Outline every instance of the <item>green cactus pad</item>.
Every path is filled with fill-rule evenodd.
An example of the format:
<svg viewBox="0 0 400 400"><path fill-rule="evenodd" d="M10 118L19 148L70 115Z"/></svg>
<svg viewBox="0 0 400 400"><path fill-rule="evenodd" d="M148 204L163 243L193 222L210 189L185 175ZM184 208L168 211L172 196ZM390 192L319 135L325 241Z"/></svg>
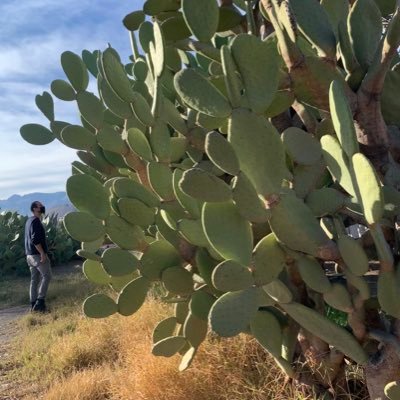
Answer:
<svg viewBox="0 0 400 400"><path fill-rule="evenodd" d="M297 260L297 264L298 270L302 278L308 287L315 291L319 293L326 293L330 290L332 286L321 265L315 258L307 256L303 256Z"/></svg>
<svg viewBox="0 0 400 400"><path fill-rule="evenodd" d="M86 299L83 305L83 311L86 316L90 318L105 318L110 316L116 313L118 309L117 305L111 298L104 294L94 294Z"/></svg>
<svg viewBox="0 0 400 400"><path fill-rule="evenodd" d="M265 112L266 117L271 118L275 117L289 109L293 103L295 99L294 93L290 90L278 90L276 94L271 103Z"/></svg>
<svg viewBox="0 0 400 400"><path fill-rule="evenodd" d="M240 214L249 221L257 223L262 223L268 221L269 213L265 208L254 187L250 181L244 173L240 172L237 177L234 178L232 188L233 199L237 207Z"/></svg>
<svg viewBox="0 0 400 400"><path fill-rule="evenodd" d="M196 167L185 172L184 173L179 183L180 189L187 195L201 201L216 202L225 202L231 199L232 195L231 188L222 180L216 176Z"/></svg>
<svg viewBox="0 0 400 400"><path fill-rule="evenodd" d="M277 357L281 357L282 337L282 330L279 322L277 318L271 312L265 311L258 311L255 316L252 320L250 324L251 332L257 340L272 356Z"/></svg>
<svg viewBox="0 0 400 400"><path fill-rule="evenodd" d="M313 165L320 159L322 155L321 146L318 140L314 138L311 134L304 131L298 128L294 127L290 127L283 132L282 137L283 142L286 150L291 159L295 162L302 165Z"/></svg>
<svg viewBox="0 0 400 400"><path fill-rule="evenodd" d="M151 243L144 253L141 259L141 263L142 267L141 271L144 276L151 280L157 280L161 279L162 272L166 269L170 267L177 266L182 264L182 260L178 252L171 244L166 241L159 240Z"/></svg>
<svg viewBox="0 0 400 400"><path fill-rule="evenodd" d="M238 109L233 112L229 125L229 133L228 138L234 149L240 163L240 168L247 176L256 188L258 193L264 195L270 195L275 193L279 193L283 178L287 177L288 173L285 162L285 155L283 146L279 135L275 128L266 119L255 114L245 109ZM265 157L265 152L268 150L269 157ZM251 140L249 140L249 132L251 132Z"/></svg>
<svg viewBox="0 0 400 400"><path fill-rule="evenodd" d="M203 247L208 247L209 243L204 233L201 221L199 220L182 219L177 223L177 228L182 235L191 243L196 246Z"/></svg>
<svg viewBox="0 0 400 400"><path fill-rule="evenodd" d="M23 139L27 142L34 145L45 145L51 143L55 138L54 134L50 130L43 126L38 124L24 124L20 129L20 133Z"/></svg>
<svg viewBox="0 0 400 400"><path fill-rule="evenodd" d="M296 195L300 198L305 198L310 192L318 187L322 179L326 179L330 176L326 168L325 161L321 158L318 162L311 166L297 165L294 168L293 172L294 184L294 188Z"/></svg>
<svg viewBox="0 0 400 400"><path fill-rule="evenodd" d="M188 148L188 142L187 138L181 137L172 137L171 140L171 162L177 162L184 158L186 151Z"/></svg>
<svg viewBox="0 0 400 400"><path fill-rule="evenodd" d="M276 279L263 286L264 291L274 300L279 303L289 303L293 300L293 296L291 292L287 286L280 280Z"/></svg>
<svg viewBox="0 0 400 400"><path fill-rule="evenodd" d="M77 94L77 102L80 113L90 125L97 129L101 129L103 125L104 121L103 111L104 107L101 101L93 94L89 92L84 91Z"/></svg>
<svg viewBox="0 0 400 400"><path fill-rule="evenodd" d="M124 69L119 60L112 49L109 48L103 52L101 56L101 62L104 72L104 77L114 92L124 101L129 103L133 102L135 98L133 89Z"/></svg>
<svg viewBox="0 0 400 400"><path fill-rule="evenodd" d="M222 170L227 173L233 175L238 175L240 168L238 159L232 146L222 135L214 131L208 133L206 137L205 145L205 149L206 153L212 162Z"/></svg>
<svg viewBox="0 0 400 400"><path fill-rule="evenodd" d="M83 258L88 259L95 261L101 261L101 257L98 255L85 250L79 249L76 253L77 255Z"/></svg>
<svg viewBox="0 0 400 400"><path fill-rule="evenodd" d="M78 125L67 125L61 132L62 142L69 147L80 150L86 150L91 151L95 147L97 143L95 135L87 129Z"/></svg>
<svg viewBox="0 0 400 400"><path fill-rule="evenodd" d="M368 282L362 277L357 276L353 274L348 270L345 271L346 280L347 282L358 290L360 298L363 300L367 300L371 297L371 293Z"/></svg>
<svg viewBox="0 0 400 400"><path fill-rule="evenodd" d="M195 218L200 218L201 214L201 209L202 203L190 196L183 192L179 186L179 182L181 181L184 172L179 169L175 169L173 176L173 185L174 193L178 201L184 209L185 209Z"/></svg>
<svg viewBox="0 0 400 400"><path fill-rule="evenodd" d="M142 249L145 245L145 241L144 234L141 228L137 226L133 226L120 217L112 215L107 218L106 223L106 230L107 234L112 241L116 244L123 249L132 250L138 250Z"/></svg>
<svg viewBox="0 0 400 400"><path fill-rule="evenodd" d="M156 356L171 357L176 354L179 350L183 348L187 342L185 336L172 336L164 339L154 344L152 350L152 354Z"/></svg>
<svg viewBox="0 0 400 400"><path fill-rule="evenodd" d="M113 90L105 79L99 76L98 80L99 84L99 90L103 101L106 106L110 109L112 113L124 119L132 118L133 112L130 105L126 102L121 99Z"/></svg>
<svg viewBox="0 0 400 400"><path fill-rule="evenodd" d="M142 131L137 128L130 128L126 134L126 139L132 151L133 151L142 158L147 161L152 161L153 157L152 150L146 136Z"/></svg>
<svg viewBox="0 0 400 400"><path fill-rule="evenodd" d="M90 242L105 236L105 229L102 221L85 212L71 212L64 217L64 225L68 233L76 240L83 242Z"/></svg>
<svg viewBox="0 0 400 400"><path fill-rule="evenodd" d="M359 148L356 135L353 118L342 83L335 81L330 86L329 96L331 115L334 127L339 140L344 151L350 159L354 155L352 154L359 152Z"/></svg>
<svg viewBox="0 0 400 400"><path fill-rule="evenodd" d="M336 53L336 41L334 32L331 27L328 16L324 9L320 4L315 2L312 0L290 0L290 5L294 13L298 25L301 31L307 39L325 55L334 57Z"/></svg>
<svg viewBox="0 0 400 400"><path fill-rule="evenodd" d="M145 53L149 53L149 46L150 42L154 40L153 27L152 23L149 21L145 21L140 25L139 30L139 40L142 47Z"/></svg>
<svg viewBox="0 0 400 400"><path fill-rule="evenodd" d="M318 256L320 248L329 244L329 240L309 208L303 202L292 193L281 195L279 203L272 208L271 213L270 226L277 239L291 249L303 252L311 255Z"/></svg>
<svg viewBox="0 0 400 400"><path fill-rule="evenodd" d="M338 310L349 313L353 310L353 306L350 294L344 285L339 283L334 283L331 285L331 289L323 294L323 297L326 303L332 307Z"/></svg>
<svg viewBox="0 0 400 400"><path fill-rule="evenodd" d="M66 188L69 199L78 210L87 212L100 219L106 219L110 213L110 209L107 191L101 183L96 179L89 175L83 174L70 176L67 181Z"/></svg>
<svg viewBox="0 0 400 400"><path fill-rule="evenodd" d="M103 285L110 283L110 278L111 278L103 268L100 262L88 259L84 262L83 267L83 272L87 279L92 282L96 284Z"/></svg>
<svg viewBox="0 0 400 400"><path fill-rule="evenodd" d="M76 93L72 86L67 82L63 80L59 79L52 81L51 86L51 90L54 96L55 96L59 99L65 101L72 101L76 99Z"/></svg>
<svg viewBox="0 0 400 400"><path fill-rule="evenodd" d="M157 207L161 204L159 200L154 194L139 183L128 178L117 178L113 183L113 190L119 198L131 198L136 199L141 201L145 204L150 207Z"/></svg>
<svg viewBox="0 0 400 400"><path fill-rule="evenodd" d="M99 130L96 136L98 144L105 150L114 153L119 154L123 154L127 152L128 148L124 141L121 137L119 133L114 129L109 126L105 126Z"/></svg>
<svg viewBox="0 0 400 400"><path fill-rule="evenodd" d="M171 17L162 22L161 27L164 37L167 42L172 42L185 39L190 37L191 33L186 23L182 14L178 14Z"/></svg>
<svg viewBox="0 0 400 400"><path fill-rule="evenodd" d="M327 215L332 215L336 213L342 209L345 205L347 197L341 192L337 190L332 188L325 187L320 189L312 191L306 198L306 204L312 211L315 216L320 217Z"/></svg>
<svg viewBox="0 0 400 400"><path fill-rule="evenodd" d="M203 290L198 290L192 294L191 299L189 303L189 308L191 313L198 318L202 319L207 321L210 310L216 299L213 295Z"/></svg>
<svg viewBox="0 0 400 400"><path fill-rule="evenodd" d="M233 260L227 260L217 265L212 274L212 282L215 287L219 290L224 292L242 290L246 289L250 287L255 283L250 270L246 267Z"/></svg>
<svg viewBox="0 0 400 400"><path fill-rule="evenodd" d="M289 304L281 304L281 306L297 323L310 332L341 351L356 362L362 365L366 363L369 358L361 346L353 336L353 335L348 332L335 323L329 320L317 312L299 303L291 303Z"/></svg>
<svg viewBox="0 0 400 400"><path fill-rule="evenodd" d="M271 233L260 240L254 249L253 258L253 275L256 285L261 286L273 281L279 276L285 265L285 254L279 245L273 233Z"/></svg>
<svg viewBox="0 0 400 400"><path fill-rule="evenodd" d="M176 74L174 80L175 87L178 93L182 98L185 103L195 110L211 116L224 118L229 116L231 112L231 107L229 103L222 93L208 80L202 75L194 69L187 68L181 71Z"/></svg>
<svg viewBox="0 0 400 400"><path fill-rule="evenodd" d="M382 33L382 17L379 9L374 0L357 0L352 7L349 15L348 24L351 41L353 44L354 51L358 61L363 68L368 68L372 61L380 41ZM368 26L368 33L366 32L365 27Z"/></svg>
<svg viewBox="0 0 400 400"><path fill-rule="evenodd" d="M348 193L353 196L357 196L356 195L354 187L350 173L350 168L348 159L346 155L340 145L337 139L332 136L328 135L324 135L321 139L321 143L323 151L323 155L326 163L331 174Z"/></svg>
<svg viewBox="0 0 400 400"><path fill-rule="evenodd" d="M157 162L150 162L147 166L147 171L149 180L152 188L162 199L167 201L175 199L172 182L172 172L170 168L166 164L162 164Z"/></svg>
<svg viewBox="0 0 400 400"><path fill-rule="evenodd" d="M89 81L89 77L88 72L86 66L80 57L76 54L69 51L67 51L61 54L61 64L64 71L67 77L74 89L78 92L85 91L87 88Z"/></svg>
<svg viewBox="0 0 400 400"><path fill-rule="evenodd" d="M233 40L230 46L232 55L242 78L245 90L245 94L251 109L256 113L263 113L271 103L275 95L278 88L279 71L281 60L275 41L263 41L254 35L242 34L236 36ZM252 62L248 63L251 58Z"/></svg>
<svg viewBox="0 0 400 400"><path fill-rule="evenodd" d="M220 255L226 259L232 259L244 265L249 265L250 263L253 246L253 236L250 223L241 217L237 210L236 206L231 202L223 202L221 203L205 203L202 212L202 222L204 231L213 249Z"/></svg>
<svg viewBox="0 0 400 400"><path fill-rule="evenodd" d="M161 121L157 121L150 131L150 136L149 138L151 146L152 151L157 157L158 161L163 162L168 162L171 157L171 139L169 130L167 124Z"/></svg>
<svg viewBox="0 0 400 400"><path fill-rule="evenodd" d="M218 25L217 32L225 32L230 30L238 26L243 21L244 17L236 8L227 6L222 6L219 10L219 20Z"/></svg>
<svg viewBox="0 0 400 400"><path fill-rule="evenodd" d="M184 323L189 312L189 303L186 301L181 301L175 304L175 315L179 324L184 324Z"/></svg>
<svg viewBox="0 0 400 400"><path fill-rule="evenodd" d="M216 32L218 27L219 19L219 12L218 5L216 0L204 0L200 2L196 0L182 0L182 9L184 18L192 34L201 41L206 43L209 42Z"/></svg>
<svg viewBox="0 0 400 400"><path fill-rule="evenodd" d="M127 29L131 31L135 31L139 29L139 26L143 23L145 19L145 14L140 9L139 11L135 11L130 13L125 16L122 22L126 28Z"/></svg>
<svg viewBox="0 0 400 400"><path fill-rule="evenodd" d="M39 109L50 122L55 120L54 119L54 105L52 96L47 92L46 91L41 95L37 95L35 98L35 102L37 106Z"/></svg>
<svg viewBox="0 0 400 400"><path fill-rule="evenodd" d="M394 381L389 383L385 386L384 391L385 395L391 400L399 400L400 398L400 381Z"/></svg>
<svg viewBox="0 0 400 400"><path fill-rule="evenodd" d="M193 347L191 347L183 356L181 362L179 366L179 372L182 372L189 368L196 354L196 351L197 349Z"/></svg>
<svg viewBox="0 0 400 400"><path fill-rule="evenodd" d="M164 97L163 104L161 118L170 125L178 132L183 135L187 135L188 129L186 122L181 116L180 112L171 101Z"/></svg>
<svg viewBox="0 0 400 400"><path fill-rule="evenodd" d="M398 281L394 272L392 271L380 271L378 282L378 294L377 294L380 305L383 311L396 318L400 318L400 304L399 300L400 296L400 291Z"/></svg>
<svg viewBox="0 0 400 400"><path fill-rule="evenodd" d="M171 267L164 270L161 277L163 283L165 288L170 292L176 294L184 296L190 294L193 290L193 283L192 274L188 271L182 267Z"/></svg>
<svg viewBox="0 0 400 400"><path fill-rule="evenodd" d="M138 277L138 276L137 272L134 273L122 276L112 276L110 280L110 285L113 290L118 293L129 283Z"/></svg>
<svg viewBox="0 0 400 400"><path fill-rule="evenodd" d="M102 254L101 261L104 268L107 273L113 277L118 276L122 276L131 274L136 271L139 265L139 261L132 253L128 251L115 248L109 248Z"/></svg>
<svg viewBox="0 0 400 400"><path fill-rule="evenodd" d="M148 77L149 72L149 68L146 62L142 58L138 58L134 64L133 69L133 73L137 81L144 82L145 82L147 77Z"/></svg>
<svg viewBox="0 0 400 400"><path fill-rule="evenodd" d="M257 313L259 301L259 289L255 288L250 288L242 291L230 292L223 295L215 302L210 311L209 320L212 330L221 336L226 337L230 337L235 336L242 332L246 331L250 322Z"/></svg>
<svg viewBox="0 0 400 400"><path fill-rule="evenodd" d="M134 113L141 123L146 126L152 126L155 121L151 111L151 109L145 98L141 93L137 92L133 92L132 96L131 101L133 108Z"/></svg>
<svg viewBox="0 0 400 400"><path fill-rule="evenodd" d="M94 52L91 52L87 50L83 50L82 53L82 59L90 73L94 76L93 77L97 78L98 74L97 60L98 58L99 52L100 54L99 50L95 50Z"/></svg>
<svg viewBox="0 0 400 400"><path fill-rule="evenodd" d="M155 76L159 77L162 75L165 65L165 47L163 35L160 26L158 22L154 22L153 26L154 42L154 52L152 55L152 59L154 71ZM150 50L151 52L151 45Z"/></svg>
<svg viewBox="0 0 400 400"><path fill-rule="evenodd" d="M207 333L208 325L207 320L201 319L191 313L189 313L187 317L183 326L183 334L191 346L195 348L199 347L201 343L205 340Z"/></svg>
<svg viewBox="0 0 400 400"><path fill-rule="evenodd" d="M352 273L358 276L362 276L368 271L369 267L369 261L367 256L360 242L345 235L343 235L338 237L337 243L342 257L345 263Z"/></svg>
<svg viewBox="0 0 400 400"><path fill-rule="evenodd" d="M164 339L173 335L177 326L177 321L176 317L168 317L158 323L153 332L152 338L153 344L154 344Z"/></svg>
<svg viewBox="0 0 400 400"><path fill-rule="evenodd" d="M126 198L118 199L118 207L120 214L120 216L132 224L138 225L144 228L146 228L154 223L155 217L155 209L149 207L139 200Z"/></svg>
<svg viewBox="0 0 400 400"><path fill-rule="evenodd" d="M179 9L180 7L180 3L175 0L148 0L143 4L143 9L144 13L151 16L155 16L163 12L170 11L174 11Z"/></svg>
<svg viewBox="0 0 400 400"><path fill-rule="evenodd" d="M145 300L147 294L150 287L150 282L145 278L141 276L141 277L135 279L126 285L119 294L117 303L118 305L118 311L120 315L128 316L134 314L143 304Z"/></svg>
<svg viewBox="0 0 400 400"><path fill-rule="evenodd" d="M370 224L378 223L382 219L384 201L380 182L372 164L362 153L356 153L352 158L352 162L355 174L357 184L360 195L366 221Z"/></svg>
<svg viewBox="0 0 400 400"><path fill-rule="evenodd" d="M226 87L231 105L235 108L239 107L241 100L241 95L242 85L236 71L236 66L233 60L231 52L228 46L224 45L221 49L221 58L223 71Z"/></svg>

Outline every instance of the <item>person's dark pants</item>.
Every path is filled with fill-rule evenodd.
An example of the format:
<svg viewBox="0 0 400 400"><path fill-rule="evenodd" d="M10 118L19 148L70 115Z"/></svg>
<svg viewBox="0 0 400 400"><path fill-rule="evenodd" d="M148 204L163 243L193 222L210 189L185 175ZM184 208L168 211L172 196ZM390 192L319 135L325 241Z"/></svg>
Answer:
<svg viewBox="0 0 400 400"><path fill-rule="evenodd" d="M33 303L40 299L43 300L45 299L50 281L52 276L51 269L51 265L48 257L44 263L40 263L40 255L27 255L27 262L30 269L31 274L30 291L30 299L31 303Z"/></svg>

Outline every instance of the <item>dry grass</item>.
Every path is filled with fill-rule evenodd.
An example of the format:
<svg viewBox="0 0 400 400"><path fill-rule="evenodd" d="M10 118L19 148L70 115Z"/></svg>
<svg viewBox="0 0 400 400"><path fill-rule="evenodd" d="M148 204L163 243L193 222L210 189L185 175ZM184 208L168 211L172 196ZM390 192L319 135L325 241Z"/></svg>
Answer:
<svg viewBox="0 0 400 400"><path fill-rule="evenodd" d="M286 383L284 375L267 353L250 337L243 335L230 339L221 339L212 335L203 343L191 367L183 373L178 372L180 356L165 358L154 357L151 353L151 336L156 323L172 314L172 307L150 298L139 312L130 317L114 316L104 320L88 320L81 315L79 295L71 287L63 301L67 306L60 306L48 316L31 315L22 320L21 325L23 340L19 339L16 356L19 378L26 382L42 383L41 394L37 393L29 399L58 400L254 400L309 400L301 390ZM73 280L75 289L80 286Z"/></svg>
<svg viewBox="0 0 400 400"><path fill-rule="evenodd" d="M294 393L291 386L284 386L284 379L283 375L266 353L252 340L245 336L225 340L211 337L202 346L191 368L182 373L178 373L179 356L168 358L154 357L151 353L151 334L156 323L172 313L170 307L163 305L155 300L149 300L137 314L128 318L116 316L106 320L93 321L80 317L72 321L73 315L37 326L21 344L20 361L23 365L25 379L37 380L44 377L48 390L44 396L44 400L96 400L101 399L124 400L219 400L264 400L303 399L300 393Z"/></svg>

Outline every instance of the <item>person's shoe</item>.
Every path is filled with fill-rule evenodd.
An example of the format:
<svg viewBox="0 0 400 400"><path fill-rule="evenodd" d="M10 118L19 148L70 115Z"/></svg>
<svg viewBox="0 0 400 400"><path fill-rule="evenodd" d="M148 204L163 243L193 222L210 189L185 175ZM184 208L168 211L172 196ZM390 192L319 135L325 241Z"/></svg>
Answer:
<svg viewBox="0 0 400 400"><path fill-rule="evenodd" d="M44 299L38 299L34 305L32 309L33 312L38 312L45 313L47 311Z"/></svg>
<svg viewBox="0 0 400 400"><path fill-rule="evenodd" d="M31 301L31 306L30 311L32 312L34 307L36 303L36 301L32 302Z"/></svg>

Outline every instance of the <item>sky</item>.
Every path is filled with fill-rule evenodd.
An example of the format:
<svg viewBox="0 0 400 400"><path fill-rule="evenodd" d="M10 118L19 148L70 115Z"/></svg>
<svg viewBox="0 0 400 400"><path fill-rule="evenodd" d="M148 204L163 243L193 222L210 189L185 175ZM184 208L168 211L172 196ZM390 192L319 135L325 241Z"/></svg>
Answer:
<svg viewBox="0 0 400 400"><path fill-rule="evenodd" d="M35 96L46 91L50 92L50 82L55 79L66 79L60 64L60 56L63 51L69 50L79 54L84 48L92 51L105 49L109 42L121 55L123 60L127 60L130 53L129 35L121 22L124 16L130 12L141 8L144 0L70 0L66 1L54 0L0 0L0 195L0 199L5 199L14 194L24 194L34 192L43 192L48 193L65 190L65 181L71 174L71 162L77 159L75 150L66 147L56 140L49 145L41 146L30 145L21 138L18 128L27 123L38 123L49 127L48 121L35 106ZM75 102L68 103L57 100L54 96L56 120L71 122L77 121L77 107Z"/></svg>

